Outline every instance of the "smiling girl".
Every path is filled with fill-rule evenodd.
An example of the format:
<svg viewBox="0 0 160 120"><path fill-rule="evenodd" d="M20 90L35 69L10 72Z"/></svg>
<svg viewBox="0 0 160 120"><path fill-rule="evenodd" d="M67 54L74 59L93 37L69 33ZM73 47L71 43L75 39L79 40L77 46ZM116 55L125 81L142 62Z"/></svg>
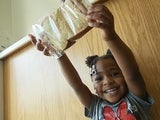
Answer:
<svg viewBox="0 0 160 120"><path fill-rule="evenodd" d="M91 77L96 94L91 93L87 86L83 83L80 77L74 67L65 53L62 53L58 60L59 64L60 65L66 79L77 95L79 99L86 109L85 114L93 120L150 120L150 108L153 103L153 99L148 95L143 77L142 77L135 59L130 49L126 45L120 38L115 31L114 26L114 20L113 16L109 10L104 5L96 4L98 5L93 5L88 9L87 13L86 18L90 27L95 27L101 29L102 37L108 46L109 49L106 55L100 56L100 57L96 55L87 57L86 63L89 67ZM30 35L32 41L37 47L37 49L43 51L45 55L48 55L48 49L43 46L33 35Z"/></svg>

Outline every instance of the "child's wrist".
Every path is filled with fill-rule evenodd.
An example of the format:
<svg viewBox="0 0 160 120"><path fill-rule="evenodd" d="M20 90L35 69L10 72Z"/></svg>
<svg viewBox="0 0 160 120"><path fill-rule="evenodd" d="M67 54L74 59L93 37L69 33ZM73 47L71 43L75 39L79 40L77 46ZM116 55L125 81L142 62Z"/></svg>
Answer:
<svg viewBox="0 0 160 120"><path fill-rule="evenodd" d="M115 32L110 32L109 34L108 32L108 36L107 34L105 38L104 36L104 40L107 42L108 41L112 41L117 39L118 37L117 33Z"/></svg>

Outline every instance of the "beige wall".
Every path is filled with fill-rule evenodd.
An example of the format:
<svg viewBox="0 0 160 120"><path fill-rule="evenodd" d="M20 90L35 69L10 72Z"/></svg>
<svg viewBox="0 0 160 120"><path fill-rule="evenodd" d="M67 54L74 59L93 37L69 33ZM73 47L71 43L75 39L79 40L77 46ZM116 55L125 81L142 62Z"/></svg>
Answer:
<svg viewBox="0 0 160 120"><path fill-rule="evenodd" d="M3 107L3 98L4 100L3 93L3 63L4 62L0 61L0 120L4 120L3 117L3 112L4 114Z"/></svg>
<svg viewBox="0 0 160 120"><path fill-rule="evenodd" d="M32 32L31 25L37 22L39 18L40 18L45 15L46 15L54 10L58 7L60 0L20 0L0 0L0 15L1 17L0 22L0 51L4 49L2 47L1 49L1 45L7 47L19 40L28 34Z"/></svg>
<svg viewBox="0 0 160 120"><path fill-rule="evenodd" d="M33 0L11 0L12 10L12 31L13 37L16 41L20 39L29 33L32 32L31 25L37 22L39 18L40 18L45 15L46 15L50 12L54 10L58 7L58 3L61 1L53 0Z"/></svg>
<svg viewBox="0 0 160 120"><path fill-rule="evenodd" d="M11 1L9 0L0 0L0 17L1 15L0 20L0 52L5 48L1 47L3 45L4 47L7 46L7 48L10 43L11 33Z"/></svg>

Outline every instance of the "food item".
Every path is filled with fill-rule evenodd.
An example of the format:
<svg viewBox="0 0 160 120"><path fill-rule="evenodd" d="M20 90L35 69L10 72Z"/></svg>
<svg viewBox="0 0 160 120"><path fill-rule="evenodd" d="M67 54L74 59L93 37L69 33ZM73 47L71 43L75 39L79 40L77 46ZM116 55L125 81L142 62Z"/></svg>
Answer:
<svg viewBox="0 0 160 120"><path fill-rule="evenodd" d="M77 2L69 1L71 0L66 0L58 9L48 16L47 16L42 20L41 20L40 24L36 24L32 26L33 31L38 39L41 39L43 43L51 45L55 52L58 51L62 51L66 48L68 41L73 41L81 37L88 31L92 28L88 27L87 21L85 19L85 8L87 11L87 7L91 4L85 0L81 0L81 3Z"/></svg>

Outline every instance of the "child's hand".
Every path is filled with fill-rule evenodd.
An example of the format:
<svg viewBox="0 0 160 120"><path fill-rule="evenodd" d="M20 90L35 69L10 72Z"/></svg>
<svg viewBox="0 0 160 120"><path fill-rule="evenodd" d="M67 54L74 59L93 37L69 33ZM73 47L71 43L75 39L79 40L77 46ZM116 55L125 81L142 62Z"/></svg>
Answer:
<svg viewBox="0 0 160 120"><path fill-rule="evenodd" d="M98 4L94 4L96 5L91 6L88 10L86 18L87 18L88 24L91 27L96 27L101 29L102 31L102 36L104 39L104 40L108 41L106 40L111 40L116 34L115 35L114 23L114 19L112 14L109 10L109 9L104 6L105 5Z"/></svg>
<svg viewBox="0 0 160 120"><path fill-rule="evenodd" d="M49 48L47 48L47 47L43 45L41 40L37 40L35 36L31 34L27 35L31 38L31 43L32 41L33 45L35 45L38 50L43 52L44 55L49 56L50 56L49 52ZM73 42L68 41L68 43L65 49L65 50L69 48L74 44L75 44L76 41L71 41Z"/></svg>
<svg viewBox="0 0 160 120"><path fill-rule="evenodd" d="M49 51L49 49L42 44L41 40L37 40L35 36L31 34L28 35L31 39L32 44L36 46L37 50L42 51L44 55L49 56L50 56Z"/></svg>

